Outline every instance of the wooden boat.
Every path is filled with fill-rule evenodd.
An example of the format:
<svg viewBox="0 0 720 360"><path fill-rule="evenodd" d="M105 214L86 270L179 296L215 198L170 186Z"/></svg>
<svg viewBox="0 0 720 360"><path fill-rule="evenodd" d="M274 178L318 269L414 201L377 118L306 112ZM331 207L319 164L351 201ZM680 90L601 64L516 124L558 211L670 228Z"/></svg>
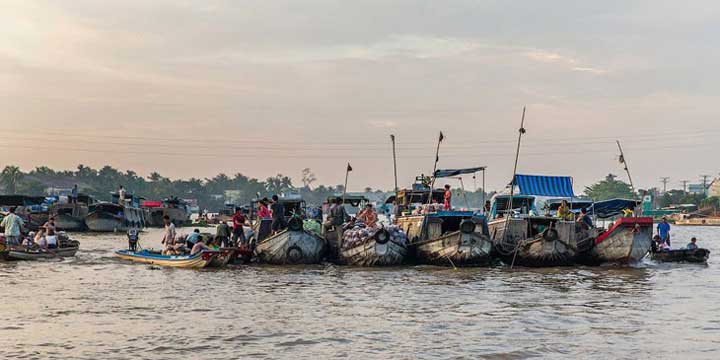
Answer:
<svg viewBox="0 0 720 360"><path fill-rule="evenodd" d="M206 250L194 255L162 255L159 251L143 250L138 252L134 252L127 250L117 250L115 253L117 257L134 262L169 267L188 268L199 269L207 267L212 262L214 258L220 255L220 251Z"/></svg>
<svg viewBox="0 0 720 360"><path fill-rule="evenodd" d="M276 265L291 264L316 264L320 263L325 253L326 247L325 241L318 236L310 232L304 231L302 221L298 216L290 219L287 229L263 240L257 243L255 251L260 261L267 263Z"/></svg>
<svg viewBox="0 0 720 360"><path fill-rule="evenodd" d="M677 262L700 263L707 263L710 254L710 250L699 248L690 250L686 249L652 252L649 254L651 259L658 262Z"/></svg>
<svg viewBox="0 0 720 360"><path fill-rule="evenodd" d="M45 201L45 197L39 196L11 195L0 195L0 208L7 210L11 207L15 207L17 212L14 212L24 220L26 229L31 230L36 230L47 222L49 218L49 213Z"/></svg>
<svg viewBox="0 0 720 360"><path fill-rule="evenodd" d="M79 249L80 243L74 240L70 240L63 232L58 235L58 243L59 247L55 249L28 248L23 246L17 246L8 247L0 242L0 258L7 260L35 260L59 258L70 257L74 257Z"/></svg>
<svg viewBox="0 0 720 360"><path fill-rule="evenodd" d="M51 216L55 219L56 228L60 230L69 231L80 231L86 229L85 219L89 212L89 206L98 203L92 196L81 194L77 198L77 203L57 203L51 206L49 211Z"/></svg>
<svg viewBox="0 0 720 360"><path fill-rule="evenodd" d="M142 203L142 207L146 212L147 226L156 227L164 227L163 217L167 215L176 226L183 226L191 223L189 205L184 201L175 197L167 199L160 201L146 201Z"/></svg>
<svg viewBox="0 0 720 360"><path fill-rule="evenodd" d="M211 268L219 268L224 267L234 259L236 250L235 248L221 248L217 251L219 252L217 256L213 257L211 261L206 267Z"/></svg>
<svg viewBox="0 0 720 360"><path fill-rule="evenodd" d="M356 266L394 266L402 264L406 258L408 250L405 243L392 238L386 229L380 229L371 237L364 241L354 244L351 246L340 250L340 263Z"/></svg>
<svg viewBox="0 0 720 360"><path fill-rule="evenodd" d="M89 206L89 212L85 220L87 227L90 231L103 232L111 232L126 231L131 228L142 229L146 225L144 211L138 207L140 198L130 195L126 195L126 204L120 204L117 198L117 194L114 194L114 202L110 203L104 202Z"/></svg>
<svg viewBox="0 0 720 360"><path fill-rule="evenodd" d="M677 219L676 219L674 224L678 226L720 226L720 217L714 216L706 216L699 214L683 214Z"/></svg>
<svg viewBox="0 0 720 360"><path fill-rule="evenodd" d="M537 205L551 199L575 199L572 187L572 179L568 177L524 175L516 175L510 185L517 189L512 196L507 194L497 195L493 198L489 228L490 236L500 257L506 264L533 267L571 266L575 263L577 254L588 251L598 233L593 229L587 229L573 221L538 214L545 207Z"/></svg>
<svg viewBox="0 0 720 360"><path fill-rule="evenodd" d="M587 265L596 265L604 263L608 263L627 264L641 261L649 252L652 245L653 223L653 219L649 217L631 217L626 218L620 218L606 231L596 237L590 250L578 256L578 262Z"/></svg>

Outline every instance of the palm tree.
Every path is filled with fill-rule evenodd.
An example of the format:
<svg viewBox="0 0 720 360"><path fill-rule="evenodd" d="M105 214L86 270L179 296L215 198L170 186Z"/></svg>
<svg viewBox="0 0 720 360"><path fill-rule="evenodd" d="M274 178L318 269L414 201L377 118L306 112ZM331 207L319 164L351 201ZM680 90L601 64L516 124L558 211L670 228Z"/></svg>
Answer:
<svg viewBox="0 0 720 360"><path fill-rule="evenodd" d="M22 172L20 170L18 166L9 165L11 166L6 166L0 174L0 182L4 185L5 189L8 194L16 194L18 185L23 176Z"/></svg>

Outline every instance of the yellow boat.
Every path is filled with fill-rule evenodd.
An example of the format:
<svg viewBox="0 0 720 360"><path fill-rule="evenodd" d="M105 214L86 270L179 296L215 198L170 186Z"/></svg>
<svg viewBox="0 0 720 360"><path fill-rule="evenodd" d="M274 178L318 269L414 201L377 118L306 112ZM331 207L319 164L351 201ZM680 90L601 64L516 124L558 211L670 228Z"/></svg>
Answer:
<svg viewBox="0 0 720 360"><path fill-rule="evenodd" d="M199 269L207 267L211 263L215 257L219 256L222 252L211 250L206 250L194 255L162 255L161 253L148 250L143 250L138 252L134 252L127 250L117 250L115 253L118 258L135 262L170 267L186 268Z"/></svg>

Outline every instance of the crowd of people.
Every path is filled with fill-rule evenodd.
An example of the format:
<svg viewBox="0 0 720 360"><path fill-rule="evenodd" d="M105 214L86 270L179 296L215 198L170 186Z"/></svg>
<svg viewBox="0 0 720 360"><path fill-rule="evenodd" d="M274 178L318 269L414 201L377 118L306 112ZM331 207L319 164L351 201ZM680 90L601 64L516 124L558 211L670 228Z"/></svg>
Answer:
<svg viewBox="0 0 720 360"><path fill-rule="evenodd" d="M26 248L48 250L55 249L59 247L58 232L55 223L54 217L50 217L47 222L40 227L36 232L29 232L24 236L25 221L16 214L16 207L11 207L6 215L0 223L0 227L4 228L4 240L6 245L11 246L22 246Z"/></svg>

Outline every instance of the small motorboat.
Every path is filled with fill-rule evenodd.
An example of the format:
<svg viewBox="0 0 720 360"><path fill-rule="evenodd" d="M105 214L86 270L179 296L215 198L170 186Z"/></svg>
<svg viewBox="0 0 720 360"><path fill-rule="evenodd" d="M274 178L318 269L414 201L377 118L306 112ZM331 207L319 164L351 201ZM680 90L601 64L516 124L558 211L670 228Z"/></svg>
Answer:
<svg viewBox="0 0 720 360"><path fill-rule="evenodd" d="M7 247L4 243L0 243L0 257L4 260L35 260L74 257L79 249L80 244L78 241L69 239L64 232L58 233L58 247L53 249L43 249L36 246L32 247L28 247L17 245Z"/></svg>
<svg viewBox="0 0 720 360"><path fill-rule="evenodd" d="M699 263L707 263L709 257L710 251L702 248L696 249L687 249L669 250L653 252L650 253L650 258L655 261L660 262L676 262Z"/></svg>
<svg viewBox="0 0 720 360"><path fill-rule="evenodd" d="M137 252L126 250L118 250L114 253L118 258L135 262L161 266L198 269L204 268L211 264L213 259L221 255L221 251L209 250L205 250L193 255L163 255L158 251L149 250L145 249Z"/></svg>

